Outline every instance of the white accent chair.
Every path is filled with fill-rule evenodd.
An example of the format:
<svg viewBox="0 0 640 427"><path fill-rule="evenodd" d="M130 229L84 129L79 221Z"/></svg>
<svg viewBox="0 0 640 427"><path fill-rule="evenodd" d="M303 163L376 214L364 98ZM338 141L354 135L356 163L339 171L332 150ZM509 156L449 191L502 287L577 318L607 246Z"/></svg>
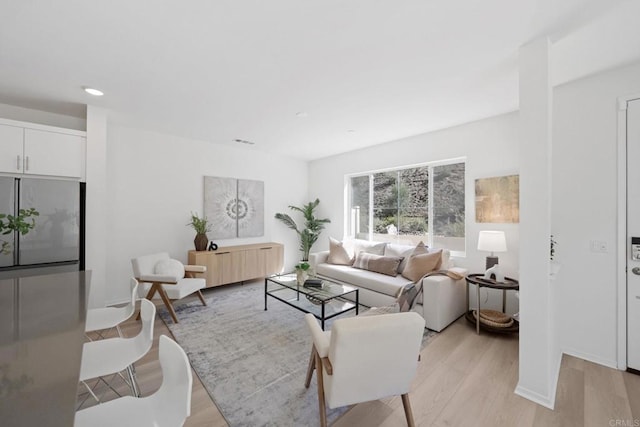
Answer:
<svg viewBox="0 0 640 427"><path fill-rule="evenodd" d="M119 324L130 318L133 314L135 310L135 305L137 298L138 281L132 277L131 282L131 298L128 304L123 307L108 307L96 308L87 310L85 326L85 333L111 329L116 328L119 336L122 337L122 335ZM102 334L98 334L102 338Z"/></svg>
<svg viewBox="0 0 640 427"><path fill-rule="evenodd" d="M314 360L307 373L305 386L309 387L314 368L317 372L318 395L321 426L326 427L326 414L325 401L330 408L334 408L401 394L407 423L410 427L415 425L410 405L408 393L417 368L425 324L425 320L415 311L374 316L349 318L336 320L333 324L330 332L323 331L313 315L307 313L305 316L313 341L312 353Z"/></svg>
<svg viewBox="0 0 640 427"><path fill-rule="evenodd" d="M96 400L100 401L91 388L86 384L87 380L98 378L117 393L103 377L126 371L128 376L128 384L134 396L140 396L139 388L135 379L135 373L132 365L146 354L152 346L153 340L153 333L156 310L155 305L147 300L141 300L141 309L142 327L139 334L132 338L113 338L85 343L83 347L79 380L84 383L91 394Z"/></svg>
<svg viewBox="0 0 640 427"><path fill-rule="evenodd" d="M159 390L149 397L139 398L127 396L76 412L74 427L152 426L165 427L174 427L181 426L190 414L192 383L192 376L191 369L187 356L181 347L167 336L161 335L159 341L159 358L162 370L163 380Z"/></svg>
<svg viewBox="0 0 640 427"><path fill-rule="evenodd" d="M132 259L132 264L134 275L141 285L138 291L147 292L146 298L151 300L156 292L160 295L174 322L179 323L171 301L181 299L195 292L201 301L203 305L207 305L200 290L206 286L205 278L195 278L195 274L207 272L205 266L182 265L179 261L172 260L167 252L161 252Z"/></svg>

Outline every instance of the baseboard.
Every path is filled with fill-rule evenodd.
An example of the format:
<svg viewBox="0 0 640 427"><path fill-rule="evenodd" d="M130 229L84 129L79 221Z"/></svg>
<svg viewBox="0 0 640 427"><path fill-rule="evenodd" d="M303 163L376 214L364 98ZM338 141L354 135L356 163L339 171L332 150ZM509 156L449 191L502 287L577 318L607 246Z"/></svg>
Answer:
<svg viewBox="0 0 640 427"><path fill-rule="evenodd" d="M549 396L544 396L538 393L518 385L514 391L514 393L522 397L547 408L554 410L555 399L551 400Z"/></svg>
<svg viewBox="0 0 640 427"><path fill-rule="evenodd" d="M616 360L612 360L604 359L600 357L590 354L573 349L568 348L562 349L562 353L585 360L591 362L608 367L619 370Z"/></svg>

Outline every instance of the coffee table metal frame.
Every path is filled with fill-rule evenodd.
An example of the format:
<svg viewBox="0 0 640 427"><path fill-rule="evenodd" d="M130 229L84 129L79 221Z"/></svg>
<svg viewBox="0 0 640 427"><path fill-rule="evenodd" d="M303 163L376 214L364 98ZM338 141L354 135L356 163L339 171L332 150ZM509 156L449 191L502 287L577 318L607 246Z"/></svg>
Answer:
<svg viewBox="0 0 640 427"><path fill-rule="evenodd" d="M359 288L337 282L324 278L316 277L324 282L321 288L307 287L298 285L295 273L271 275L265 278L265 291L264 295L265 311L267 310L267 297L269 296L303 312L313 314L320 322L324 331L325 321L355 309L355 314L359 315ZM355 296L355 302L351 299ZM352 297L347 300L347 296Z"/></svg>

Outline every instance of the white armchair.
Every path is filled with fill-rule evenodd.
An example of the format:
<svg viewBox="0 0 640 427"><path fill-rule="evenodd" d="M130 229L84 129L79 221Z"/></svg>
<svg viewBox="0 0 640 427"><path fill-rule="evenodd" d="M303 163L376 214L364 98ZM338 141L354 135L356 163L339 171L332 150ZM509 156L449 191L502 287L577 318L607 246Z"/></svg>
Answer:
<svg viewBox="0 0 640 427"><path fill-rule="evenodd" d="M151 300L157 291L167 308L174 322L179 323L171 302L171 300L181 299L195 292L203 304L207 305L200 290L206 286L205 278L198 278L194 277L196 273L203 273L207 271L205 266L184 265L178 261L170 258L168 254L163 252L139 257L131 260L135 278L140 282L139 291L143 297L146 291L146 298Z"/></svg>
<svg viewBox="0 0 640 427"><path fill-rule="evenodd" d="M318 394L321 425L326 427L326 416L325 401L330 408L334 408L401 394L408 426L414 425L408 394L417 366L425 322L421 316L414 312L408 312L364 317L357 317L335 320L330 333L321 329L313 315L309 314L305 315L313 340L312 354L315 360L308 370L305 386L309 386L314 368L317 372Z"/></svg>

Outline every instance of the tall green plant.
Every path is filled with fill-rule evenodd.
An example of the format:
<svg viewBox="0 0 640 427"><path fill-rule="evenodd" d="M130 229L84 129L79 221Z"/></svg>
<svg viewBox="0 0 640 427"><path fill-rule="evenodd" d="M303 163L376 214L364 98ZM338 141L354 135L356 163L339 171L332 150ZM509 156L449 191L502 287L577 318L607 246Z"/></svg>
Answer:
<svg viewBox="0 0 640 427"><path fill-rule="evenodd" d="M27 209L20 209L17 216L0 213L0 234L7 235L16 231L23 235L25 235L35 227L35 217L39 216L39 212L34 208ZM11 251L11 243L0 239L0 254L9 254Z"/></svg>
<svg viewBox="0 0 640 427"><path fill-rule="evenodd" d="M287 227L292 229L298 234L300 241L300 250L302 253L302 261L308 261L310 251L313 245L317 240L326 223L330 223L330 219L319 219L314 217L314 211L320 203L319 199L315 200L300 207L290 205L289 208L302 214L305 220L304 227L299 229L296 223L288 214L276 213L275 218L283 222Z"/></svg>

